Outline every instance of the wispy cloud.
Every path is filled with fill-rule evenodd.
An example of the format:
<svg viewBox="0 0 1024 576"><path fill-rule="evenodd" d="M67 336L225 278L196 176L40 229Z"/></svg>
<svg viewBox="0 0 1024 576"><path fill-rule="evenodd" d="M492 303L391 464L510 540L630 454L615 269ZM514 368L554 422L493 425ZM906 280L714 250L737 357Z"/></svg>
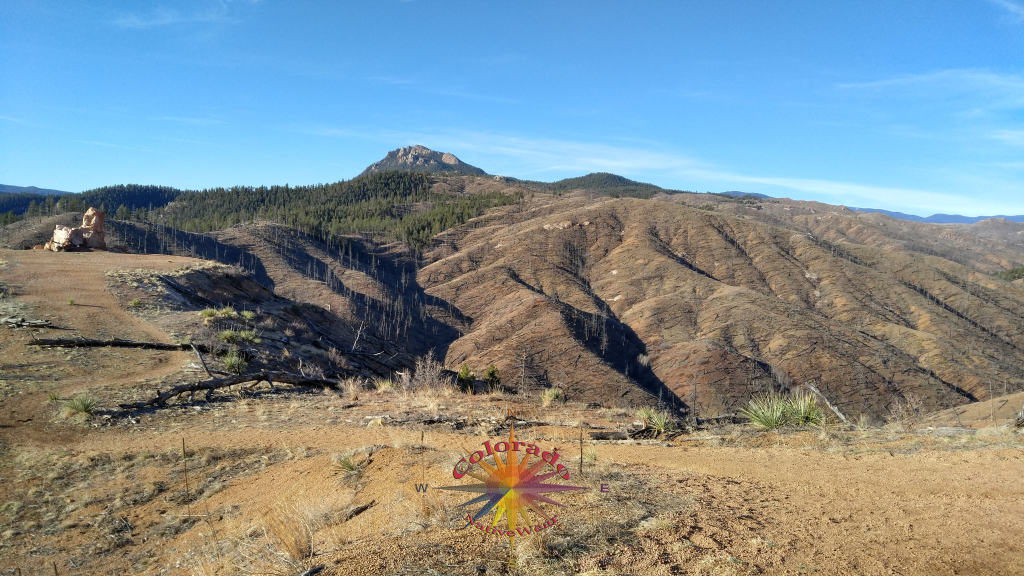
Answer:
<svg viewBox="0 0 1024 576"><path fill-rule="evenodd" d="M756 191L848 205L918 211L922 213L951 212L974 214L984 211L994 213L1024 209L1004 200L988 200L966 192L962 194L945 191L782 175L751 174L725 168L689 155L657 150L656 143L642 146L597 144L553 139L543 139L468 131L406 132L321 127L302 131L324 136L375 140L396 147L419 143L433 149L453 152L463 160L497 173L529 178L548 179L593 172L611 172L670 188L695 189L743 189L744 185L761 185ZM1005 197L1024 197L1024 188L1016 183L994 183L961 174L965 189L1006 189Z"/></svg>
<svg viewBox="0 0 1024 576"><path fill-rule="evenodd" d="M470 131L454 131L420 132L342 129L320 127L302 131L325 136L364 138L401 146L417 143L434 148L471 156L476 155L495 157L525 170L537 173L572 171L616 171L627 175L644 173L656 170L666 170L701 167L703 163L683 155L658 152L643 149L550 139L540 139Z"/></svg>
<svg viewBox="0 0 1024 576"><path fill-rule="evenodd" d="M885 114L897 114L899 124L888 127L892 134L907 137L941 138L952 141L971 141L973 146L986 141L1020 146L1020 114L1024 109L1024 75L1017 73L1000 73L979 69L949 69L920 74L914 74L864 82L838 84L838 88L846 93L876 99Z"/></svg>
<svg viewBox="0 0 1024 576"><path fill-rule="evenodd" d="M516 102L515 100L502 97L468 91L457 87L435 88L429 87L425 87L420 90L425 93L441 95L473 100L510 104Z"/></svg>
<svg viewBox="0 0 1024 576"><path fill-rule="evenodd" d="M712 181L762 184L827 196L842 204L857 205L869 204L874 205L898 205L926 210L934 210L938 207L954 207L959 210L976 208L976 202L961 195L931 191L898 187L876 186L849 182L791 177L777 177L748 175L726 172L714 172L694 170L686 173L692 176Z"/></svg>
<svg viewBox="0 0 1024 576"><path fill-rule="evenodd" d="M838 84L840 89L884 92L890 96L894 89L914 98L921 97L947 99L951 97L972 96L982 97L986 100L979 102L982 108L1015 108L1024 107L1024 76L1017 74L1001 74L985 70L969 69L950 69L927 73L906 75L900 77L864 82Z"/></svg>
<svg viewBox="0 0 1024 576"><path fill-rule="evenodd" d="M129 150L153 153L164 153L163 151L147 148L127 146L97 141L81 140L72 140L75 142L97 146L111 148Z"/></svg>
<svg viewBox="0 0 1024 576"><path fill-rule="evenodd" d="M224 124L223 120L208 118L195 118L171 116L164 116L162 117L155 117L152 119L193 125L198 126L206 126Z"/></svg>
<svg viewBox="0 0 1024 576"><path fill-rule="evenodd" d="M1016 146L1024 146L1024 130L997 130L992 135L993 138Z"/></svg>
<svg viewBox="0 0 1024 576"><path fill-rule="evenodd" d="M115 26L128 29L143 29L177 24L231 22L236 20L230 15L229 6L233 0L213 0L206 3L206 7L189 12L183 12L177 9L159 8L142 13L131 13L123 14L112 21ZM259 3L254 0L249 0L250 4Z"/></svg>
<svg viewBox="0 0 1024 576"><path fill-rule="evenodd" d="M1024 19L1024 6L1008 0L988 0L993 4L1002 8L1008 12L1009 14L1017 19Z"/></svg>
<svg viewBox="0 0 1024 576"><path fill-rule="evenodd" d="M3 116L0 116L0 120L9 122L20 123L27 123L25 120L21 119Z"/></svg>

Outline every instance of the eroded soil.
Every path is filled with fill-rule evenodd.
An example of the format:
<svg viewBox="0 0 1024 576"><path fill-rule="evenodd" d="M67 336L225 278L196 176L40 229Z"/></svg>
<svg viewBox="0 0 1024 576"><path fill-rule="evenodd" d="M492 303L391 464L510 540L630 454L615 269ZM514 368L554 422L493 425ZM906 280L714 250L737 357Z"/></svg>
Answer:
<svg viewBox="0 0 1024 576"><path fill-rule="evenodd" d="M532 396L385 392L368 387L348 393L253 390L219 392L211 402L183 399L162 409L128 413L115 410L119 389L145 387L146 381L186 369L195 359L186 353L99 349L75 352L26 346L28 332L0 331L3 394L0 421L0 569L5 574L72 574L293 574L323 564L323 574L498 574L507 572L508 540L465 527L464 494L436 490L456 483L450 472L465 450L506 437L516 421L516 438L559 450L581 492L559 494L559 523L539 535L516 539L517 574L1019 574L1024 528L1023 443L993 411L975 410L990 421L983 430L941 432L919 422L851 430L758 432L742 425L695 431L667 440L585 442L584 473L579 474L579 424L621 430L635 419L630 411L560 403L545 408ZM16 289L4 305L87 336L169 340L106 289L105 270L141 267L176 268L196 261L175 257L4 252L0 279ZM63 417L58 403L47 402L51 391L64 398L86 391L101 404L93 418ZM297 533L311 544L311 554L290 555Z"/></svg>

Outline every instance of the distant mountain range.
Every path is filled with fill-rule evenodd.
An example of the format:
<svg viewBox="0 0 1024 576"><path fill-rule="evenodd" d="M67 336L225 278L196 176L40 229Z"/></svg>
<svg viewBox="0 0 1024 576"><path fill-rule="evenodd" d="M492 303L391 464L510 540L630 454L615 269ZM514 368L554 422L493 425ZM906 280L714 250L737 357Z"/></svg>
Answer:
<svg viewBox="0 0 1024 576"><path fill-rule="evenodd" d="M865 208L847 207L854 211L881 213L894 218L903 220L926 223L936 223L947 224L951 223L962 224L972 224L986 219L995 218L1000 218L1009 220L1015 222L1024 222L1024 215L1009 216L1005 215L985 216L970 217L968 216L941 214L934 214L928 217L923 217L897 212L871 208Z"/></svg>
<svg viewBox="0 0 1024 576"><path fill-rule="evenodd" d="M33 186L26 187L0 184L0 193L28 193L44 195L59 195L68 194L68 192L50 189L44 189Z"/></svg>
<svg viewBox="0 0 1024 576"><path fill-rule="evenodd" d="M770 198L770 196L764 194L758 193L752 193L737 191L726 191L719 194L722 194L734 197L740 197L749 196L755 198Z"/></svg>
<svg viewBox="0 0 1024 576"><path fill-rule="evenodd" d="M419 144L389 151L383 159L368 166L359 176L386 171L402 171L457 174L476 176L488 176L487 172L462 161L452 153L434 151ZM671 194L683 191L662 188L654 184L639 182L614 174L600 172L553 182L522 180L510 177L504 179L528 187L557 193L583 189L614 197L650 198L660 193ZM990 218L1002 218L1015 222L1024 222L1024 215L1008 216L1004 215L971 217L959 215L940 214L924 217L882 209L849 207L853 211L881 213L896 219L923 223L956 224L971 224ZM74 193L31 186L24 187L0 184L0 193L20 194L16 202L14 196L5 202L0 202L1 212L12 208L17 213L23 212L30 200L35 199L38 204L46 196L59 196ZM737 191L726 191L714 194L732 197L772 198L766 194ZM134 205L146 205L133 198L121 198L119 193L118 202L124 201L130 207ZM112 190L118 187L106 187L98 190ZM82 200L95 201L95 197ZM155 206L166 204L167 200ZM145 199L151 201L147 194Z"/></svg>

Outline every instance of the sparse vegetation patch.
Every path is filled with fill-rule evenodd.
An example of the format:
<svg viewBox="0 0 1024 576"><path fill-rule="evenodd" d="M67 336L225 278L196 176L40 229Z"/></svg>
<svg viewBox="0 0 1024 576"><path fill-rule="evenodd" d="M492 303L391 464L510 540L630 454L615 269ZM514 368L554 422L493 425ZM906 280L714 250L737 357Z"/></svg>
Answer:
<svg viewBox="0 0 1024 576"><path fill-rule="evenodd" d="M822 422L823 414L814 396L807 394L797 394L787 395L776 393L770 393L753 398L740 413L756 426L769 430L775 430L787 425L798 426L815 426Z"/></svg>
<svg viewBox="0 0 1024 576"><path fill-rule="evenodd" d="M89 396L82 395L66 402L64 406L64 413L66 417L78 415L87 417L92 416L98 405L96 399Z"/></svg>

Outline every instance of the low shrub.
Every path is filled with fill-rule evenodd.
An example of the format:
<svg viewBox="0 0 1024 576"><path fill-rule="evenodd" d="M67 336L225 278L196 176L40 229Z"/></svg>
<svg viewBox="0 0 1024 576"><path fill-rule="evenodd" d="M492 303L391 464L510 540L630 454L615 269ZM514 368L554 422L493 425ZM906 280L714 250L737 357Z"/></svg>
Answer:
<svg viewBox="0 0 1024 576"><path fill-rule="evenodd" d="M213 308L206 308L199 313L203 318L210 319L217 317L217 310Z"/></svg>
<svg viewBox="0 0 1024 576"><path fill-rule="evenodd" d="M247 363L242 355L236 349L228 352L224 359L224 365L229 371L235 374L242 374L247 367Z"/></svg>
<svg viewBox="0 0 1024 576"><path fill-rule="evenodd" d="M140 299L137 298L130 301L129 304L130 307L138 307L141 303Z"/></svg>
<svg viewBox="0 0 1024 576"><path fill-rule="evenodd" d="M256 316L255 312L246 310L247 311L242 311L240 314L245 320L250 321L254 320Z"/></svg>

